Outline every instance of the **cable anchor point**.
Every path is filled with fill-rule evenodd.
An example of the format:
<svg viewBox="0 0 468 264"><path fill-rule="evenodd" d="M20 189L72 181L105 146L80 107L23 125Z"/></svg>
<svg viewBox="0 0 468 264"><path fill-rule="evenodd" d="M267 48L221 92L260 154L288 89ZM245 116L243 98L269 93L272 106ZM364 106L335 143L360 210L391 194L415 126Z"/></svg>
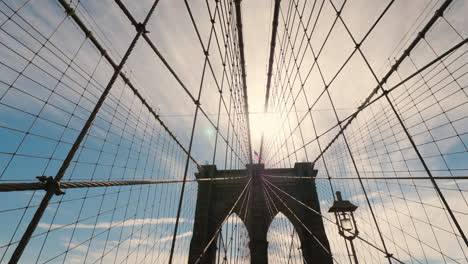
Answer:
<svg viewBox="0 0 468 264"><path fill-rule="evenodd" d="M146 28L145 24L144 24L140 22L139 24L138 22L135 26L135 27L137 31L137 32L141 32L143 34L149 33L148 29L147 31Z"/></svg>
<svg viewBox="0 0 468 264"><path fill-rule="evenodd" d="M55 194L56 195L62 195L66 193L61 189L60 188L60 182L56 181L53 177L49 176L50 177L44 176L38 176L36 177L40 182L45 183L45 188L44 188L47 192L51 192Z"/></svg>

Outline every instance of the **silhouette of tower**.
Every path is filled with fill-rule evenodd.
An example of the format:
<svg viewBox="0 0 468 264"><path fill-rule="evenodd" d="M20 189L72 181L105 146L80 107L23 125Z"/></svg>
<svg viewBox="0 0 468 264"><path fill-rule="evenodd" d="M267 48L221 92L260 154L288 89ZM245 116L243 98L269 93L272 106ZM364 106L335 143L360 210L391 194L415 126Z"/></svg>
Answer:
<svg viewBox="0 0 468 264"><path fill-rule="evenodd" d="M206 248L227 215L234 206L246 184L251 178L251 185L247 193L248 197L246 207L241 211L241 203L237 204L233 210L241 219L245 225L250 239L249 244L252 264L268 264L268 248L267 233L274 216L280 212L284 214L292 223L300 239L303 258L308 263L318 263L325 264L332 263L328 240L326 236L321 216L312 212L303 206L298 201L319 212L320 208L314 178L318 172L313 169L312 163L296 163L293 169L265 169L263 164L248 164L246 170L217 170L215 165L202 166L196 175L197 179L216 178L226 178L231 177L232 179L216 181L199 181L197 200L194 222L193 234L189 254L189 264L195 263L200 257L199 263L215 263L216 249L215 242ZM274 208L268 208L265 198L265 188L269 188L264 179L299 201L294 200L282 192L276 191L282 202L276 200ZM278 200L277 196L272 198Z"/></svg>

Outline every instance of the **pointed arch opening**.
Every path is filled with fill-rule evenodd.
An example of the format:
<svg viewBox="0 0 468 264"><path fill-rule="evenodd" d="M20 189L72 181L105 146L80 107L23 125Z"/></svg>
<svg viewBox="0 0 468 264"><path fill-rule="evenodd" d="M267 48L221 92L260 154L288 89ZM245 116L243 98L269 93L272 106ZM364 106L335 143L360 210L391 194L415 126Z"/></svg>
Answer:
<svg viewBox="0 0 468 264"><path fill-rule="evenodd" d="M249 236L248 231L242 220L236 213L232 213L229 217L224 223L222 227L221 231L218 236L216 247L217 247L216 256L216 263L250 263Z"/></svg>
<svg viewBox="0 0 468 264"><path fill-rule="evenodd" d="M270 264L291 263L304 263L303 257L301 249L301 243L298 234L290 220L282 213L280 211L274 218L271 223L269 227L267 235L268 247L268 261Z"/></svg>

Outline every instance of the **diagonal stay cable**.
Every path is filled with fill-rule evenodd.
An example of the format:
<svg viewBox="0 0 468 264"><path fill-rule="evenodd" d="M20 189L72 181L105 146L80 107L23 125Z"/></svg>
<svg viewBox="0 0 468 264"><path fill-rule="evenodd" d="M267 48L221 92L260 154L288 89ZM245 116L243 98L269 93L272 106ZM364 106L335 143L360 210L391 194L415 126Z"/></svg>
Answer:
<svg viewBox="0 0 468 264"><path fill-rule="evenodd" d="M333 260L335 262L339 263L330 251L317 237L292 210L279 196L277 192L274 191L271 187L272 183L268 181L263 177L262 176L262 181L267 183L269 184L264 186L269 187L265 189L268 191L268 189L274 194L278 201L280 201L285 208L290 212L303 227L312 237L319 245Z"/></svg>
<svg viewBox="0 0 468 264"><path fill-rule="evenodd" d="M320 216L327 221L337 226L336 222L325 216L319 212L303 203L283 190L264 178L263 180L271 186L273 187L290 198L303 206L312 212ZM376 245L375 245L363 238L358 235L357 238L367 244L384 254L386 254L386 252L382 249ZM394 260L402 264L404 264L404 262L403 262L391 254L389 257Z"/></svg>
<svg viewBox="0 0 468 264"><path fill-rule="evenodd" d="M213 236L209 241L208 243L200 255L194 263L194 264L198 264L203 256L207 252L211 245L216 239L221 230L222 227L224 223L229 217L232 213L243 196L245 200L245 198L244 193L248 190L250 190L251 185L251 181L252 179L250 178L237 199L234 204L218 227Z"/></svg>
<svg viewBox="0 0 468 264"><path fill-rule="evenodd" d="M432 184L447 210L453 222L457 228L465 243L468 247L468 240L458 220L451 209L451 208L435 180L428 166L416 144L413 138L410 134L402 118L396 109L388 94L388 91L383 88L383 84L386 83L386 77L391 75L387 74L380 82L379 80L360 47L360 43L357 43L353 35L341 16L339 17L348 34L355 44L361 56L375 79L378 83L376 89L381 90L390 107L393 112L411 144L427 174L429 175ZM431 20L418 35L417 40L419 41L425 38L427 32L438 19L440 17L442 17L444 12L452 2L452 0L446 0L436 12ZM409 48L411 50L418 42L412 42ZM392 67L392 70L396 70L397 68ZM409 55L409 51L404 53ZM332 4L335 10L337 8ZM346 137L344 138L347 145ZM395 64L398 65L399 61ZM401 61L404 60L405 56Z"/></svg>
<svg viewBox="0 0 468 264"><path fill-rule="evenodd" d="M195 101L196 106L192 123L192 127L190 135L189 148L189 153L191 153L193 145L196 125L197 125L198 115L199 111L203 112L200 106L200 102L207 66L209 62L209 56L208 56L214 30L214 24L212 24L208 40L207 49L202 44L205 55L203 67L201 74L201 78L196 103ZM169 259L168 263L171 264L173 261L179 224L185 191L186 185L186 180L188 175L189 163L189 158L187 157L185 164L183 180L184 180L181 187L177 209L176 217L170 251L169 255ZM199 36L198 30L194 22L191 9L187 1L184 1L186 10L190 16L193 25L198 36ZM218 1L216 4L218 5Z"/></svg>
<svg viewBox="0 0 468 264"><path fill-rule="evenodd" d="M145 30L145 26L153 13L159 1L155 0L143 23L141 23L134 37L125 54L119 64L114 67L114 72L105 89L92 111L89 117L68 153L67 156L53 180L53 182L60 182L73 159L83 140L91 127L92 124L116 80L141 36ZM13 264L18 262L33 233L37 226L54 194L59 194L52 184L43 198L40 205L36 211L21 239L10 259L9 263Z"/></svg>
<svg viewBox="0 0 468 264"><path fill-rule="evenodd" d="M368 107L372 105L385 96L382 94L373 99L362 103L358 108L358 109L351 114L341 120L341 124L343 124L343 129L339 129L338 133L334 136L312 162L313 163L317 162L346 129L361 112ZM402 86L407 82L420 74L437 63L441 63L444 58L449 56L464 45L468 43L468 38L459 42L436 58L432 60L425 65L402 80L391 88L387 89L387 94ZM339 127L339 124L336 124L331 127L305 144L308 145L318 140L335 129ZM293 152L296 152L301 149L298 149Z"/></svg>
<svg viewBox="0 0 468 264"><path fill-rule="evenodd" d="M190 98L193 103L199 108L199 110L212 126L216 129L216 124L212 120L206 112L201 105L199 100L191 93L187 86L182 80L154 43L149 37L147 33L143 33L143 38L149 46L161 61L167 69L175 79ZM135 19L125 6L120 0L115 0L126 16L130 20L133 25L137 24ZM208 52L203 48L205 53L205 57L208 63L210 63L209 56ZM227 141L224 135L222 135L217 129L216 134L217 132L226 143ZM246 116L248 119L248 109L246 106ZM194 22L192 22L194 26L197 32L196 26ZM231 148L233 146L228 146ZM238 156L238 153L235 154Z"/></svg>
<svg viewBox="0 0 468 264"><path fill-rule="evenodd" d="M73 20L78 26L82 31L89 35L89 39L93 44L96 47L106 60L114 69L118 66L116 62L112 59L105 49L92 34L92 33L84 23L81 18L76 15L73 8L68 4L66 0L57 0L67 12ZM156 112L149 104L139 91L135 87L127 76L121 70L118 74L122 79L129 87L141 101L146 108L150 111L153 116L160 124L185 153L188 154L188 152L184 146L180 142L167 126L160 118ZM190 159L196 163L197 163L195 159L190 155ZM143 37L147 34L142 33Z"/></svg>
<svg viewBox="0 0 468 264"><path fill-rule="evenodd" d="M315 162L321 157L344 131L349 125L363 109L367 107L377 100L383 97L385 95L381 95L372 101L372 99L378 92L381 86L387 82L390 77L397 69L409 55L419 42L440 17L442 17L444 10L449 6L445 4L439 8L431 19L426 25L418 34L416 38L413 41L403 53L396 61L391 67L391 68L379 82L379 83L371 92L361 104L355 112L346 118L347 122L343 126L338 133L317 157L314 161ZM423 67L400 82L396 85L389 89L385 93L387 94L403 84L420 73L456 50L468 42L468 39L465 39L460 42L427 64ZM445 2L452 2L449 0Z"/></svg>
<svg viewBox="0 0 468 264"><path fill-rule="evenodd" d="M263 181L261 181L264 199L266 202L267 208L270 215L270 220L271 218L272 222L275 217L276 213L280 212L273 200L271 196L267 191L267 190ZM274 238L270 240L272 241L268 243L271 244L271 242L276 243L278 242L278 240L281 242L285 242L281 237L277 238L277 236ZM269 228L270 230L275 227L273 227L273 223L270 223L270 226ZM279 227L283 227L283 230L280 231L284 233L284 226L282 225ZM275 233L277 232L269 231L269 233ZM287 246L286 243L284 246L288 247ZM275 241L275 239L279 239Z"/></svg>
<svg viewBox="0 0 468 264"><path fill-rule="evenodd" d="M156 46L153 41L149 37L147 33L143 34L143 38L149 46L161 61L183 89L187 94L195 105L199 108L199 110L207 120L211 124L213 128L216 128L216 124L215 124L201 105L200 100L197 100L187 87L187 85L183 82L179 76ZM211 65L209 57L209 53L204 48L205 58L209 67L211 67ZM124 12L132 23L136 23L135 19L131 15L128 11ZM218 130L215 132L227 143L228 141L224 135ZM122 2L120 0L116 0L117 4ZM236 156L239 157L239 153L235 152ZM196 29L196 25L193 21L192 23ZM232 146L228 146L232 149L233 151Z"/></svg>

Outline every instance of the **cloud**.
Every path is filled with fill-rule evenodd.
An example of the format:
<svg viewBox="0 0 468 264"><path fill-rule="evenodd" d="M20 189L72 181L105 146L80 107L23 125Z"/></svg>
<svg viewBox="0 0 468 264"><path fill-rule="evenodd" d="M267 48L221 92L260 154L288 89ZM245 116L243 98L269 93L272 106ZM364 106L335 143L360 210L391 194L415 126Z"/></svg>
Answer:
<svg viewBox="0 0 468 264"><path fill-rule="evenodd" d="M463 250L457 242L460 238L452 224L447 221L448 216L445 210L437 209L443 207L440 200L435 193L423 193L420 198L416 192L410 192L403 195L399 193L382 191L369 193L375 215L389 252L404 262L421 261L439 261L444 258L449 263L462 263L458 261L463 259ZM358 203L359 207L355 213L361 238L366 240L382 249L383 247L376 231L375 225L370 215L370 210L361 194L349 199L354 203ZM336 226L328 221L324 221L328 238L331 243L331 248L335 255L346 256L342 239L338 234ZM372 256L382 256L381 252L376 251L358 239L356 239L357 251L360 259ZM467 221L468 217L457 214L463 229L468 228ZM460 196L455 193L448 193L445 198L450 201L455 201ZM322 213L326 213L328 206L323 206L329 202L322 204ZM334 221L332 214L327 216Z"/></svg>
<svg viewBox="0 0 468 264"><path fill-rule="evenodd" d="M289 262L287 261L296 260L292 262L294 263L297 261L302 262L302 254L300 248L300 241L297 232L295 232L294 227L287 217L283 214L279 213L273 220L271 224L267 235L268 247L268 254L270 262L275 261L282 263L284 261Z"/></svg>
<svg viewBox="0 0 468 264"><path fill-rule="evenodd" d="M59 229L63 228L67 229L67 228L90 229L103 229L108 228L116 224L109 222L100 222L95 225L85 224L81 224L79 223L75 225L73 224L64 224L66 225L58 224L53 224L41 223L37 226L44 229ZM176 218L147 218L143 219L129 219L117 225L123 227L129 227L145 225L164 224L173 224L176 222ZM190 223L193 221L186 219L182 218L178 220L181 223Z"/></svg>
<svg viewBox="0 0 468 264"><path fill-rule="evenodd" d="M411 202L408 207L404 199L423 202L438 207L442 206L434 193L418 196L411 190L404 193L387 192L381 202L379 192L371 190L368 194L374 204L380 208L377 217L382 224L385 238L393 240L392 251L400 252L401 242L406 239L411 249L420 247L416 236L426 244L411 254L416 258L438 258L436 240L438 239L445 254L456 255L453 236L439 229L450 226L444 221L446 212L429 206L427 211L436 234L424 223L426 211L419 204ZM264 121L265 116L259 115L251 119L253 133L262 129L269 132L267 145L274 148L269 154L277 153L274 163L289 166L294 162L314 158L319 151L316 141L301 150L302 144L315 138L314 128L308 115L298 130L283 144L309 106L318 96L324 87L316 68L305 84L305 94L299 94L299 79L289 87L283 75L275 73L272 97L277 99L277 105L292 110L290 114ZM204 56L183 2L161 1L148 27L150 36L191 92L196 92L199 87ZM370 108L377 114L363 113L357 121L361 123L348 129L347 135L351 142L351 150L358 160L359 170L374 175L376 171L390 168L411 174L416 166L402 162L415 158L414 153L402 150L407 142L398 137L398 142L387 142L394 139L391 134L387 139L366 134L381 128L383 134L393 132L395 138L401 134L396 123L385 124L391 117L388 106ZM130 145L149 142L147 136L156 134L135 124L135 120L145 125L157 126L146 122L147 112L141 114L138 101L119 79L104 106L91 130L91 134L101 139L110 135L108 142L120 145L114 150L115 145L109 144L110 160L117 155L127 162L132 154ZM150 104L162 114L193 114L194 104L145 43L141 40L124 70ZM271 10L271 1L244 1L244 25L250 110L263 111L265 78L271 19L264 10ZM422 10L421 18L433 13L433 8L424 9L424 1L396 1L390 12L362 46L373 67L385 63L388 58L400 54L392 49L411 26L419 13L413 11ZM93 35L105 43L105 47L117 62L136 32L116 5L98 1L80 1L81 5L88 8L90 15L79 6L77 13L93 30ZM354 57L329 89L337 108L354 108L376 84L362 61ZM68 116L50 104L68 109L79 100L80 87L70 79L84 84L77 65L83 66L88 75L100 56L88 42L76 59L77 64L71 67L56 92L71 101L55 97L48 104L45 116L64 125ZM65 11L53 1L33 1L19 13L31 22L43 33L51 33ZM354 1L344 9L342 15L353 33L360 36L368 29L382 7L383 1ZM327 79L343 61L347 51L354 46L339 24L331 35L331 39L319 61ZM49 92L24 80L26 75L50 88L55 87L55 78L44 76L40 69L51 71L55 77L59 76L56 69L36 59L39 69L32 67L26 69L16 86L42 98ZM354 169L346 153L346 146L339 139L325 158L332 176L355 176ZM84 36L71 21L67 21L45 47L55 44L69 56L73 53ZM314 108L328 110L312 112L318 135L337 123L330 102L325 95ZM164 151L164 147L179 148L160 144L149 146L154 152L133 156L133 161L150 157L168 164L166 171L181 166L168 162L177 159L179 151ZM203 129L210 126L202 117L198 122L193 151L195 158L210 156L214 140L200 135ZM179 138L184 146L188 145L192 116L185 118L163 117L169 127ZM311 42L315 50L323 39L335 14L326 0L323 13ZM213 79L206 77L201 103L208 113L217 111L217 93ZM25 95L7 94L1 103L36 110L44 103ZM192 2L194 18L201 31L202 40L205 44L210 23L203 3ZM108 66L100 66L85 96L96 99L90 93L98 94L107 82L112 69ZM455 26L466 32L465 12L468 6L459 0L445 15L446 19L457 22ZM116 223L101 222L94 224L38 224L41 229L106 229ZM425 37L442 51L449 44L441 41L453 39L446 26L439 25ZM173 225L175 218L144 218L123 221L119 226L126 227L150 225ZM365 206L361 206L359 215L363 236L374 238L375 231L371 225L365 225L369 212ZM303 79L313 60L312 56L298 40L295 45L297 54L306 54L300 73ZM349 199L364 204L365 198L357 187L347 183L334 185L350 192ZM457 217L464 220L466 209L461 201L459 193L446 195L457 211ZM130 12L139 18L143 17L150 1L135 3L127 2ZM410 112L418 109L404 106L409 94L393 99L400 112ZM44 48L39 54L61 69L66 65ZM437 142L443 153L451 153L461 143L454 141ZM291 238L272 229L272 245L278 246ZM443 91L434 93L443 105L457 103L457 98L445 97L449 92ZM430 58L426 49L420 45L414 58L418 64ZM9 52L2 60L19 70L24 63L18 58L12 59ZM25 174L14 168L8 172L33 178L41 168L31 165L31 171ZM29 124L28 118L9 115L15 123L7 123L7 127ZM25 33L18 29L16 33L27 46L37 47L38 43L25 37ZM52 127L35 132L58 139L55 133L58 129ZM122 172L123 176L144 174L149 167L156 167L154 163L144 165L145 171ZM336 133L336 129L319 140L323 148ZM321 190L321 206L329 205L330 194ZM132 238L126 241L133 245L148 245L149 241ZM210 52L215 72L219 73L220 65L214 62L217 55L212 48ZM4 82L14 76L2 68L0 77ZM425 98L414 89L401 89L407 91L416 99ZM443 161L430 162L431 168L445 169ZM26 56L32 55L17 44L9 44ZM418 137L418 143L431 141L427 133ZM100 141L89 137L85 145L100 145ZM425 128L420 123L411 127L411 134ZM411 65L402 65L402 73L414 72ZM432 128L444 124L444 119L429 122ZM158 242L169 242L173 237L162 234ZM330 240L337 240L334 226L330 226ZM221 116L221 131L227 130L226 118ZM399 149L386 154L384 146L390 148L400 144ZM337 255L343 255L343 244L336 244ZM70 127L81 129L82 121L74 121ZM316 165L320 173L326 172L321 160ZM424 147L422 155L430 155L434 149ZM93 102L81 102L83 108L89 110ZM308 15L311 5L305 2L304 17ZM346 116L350 111L338 110L338 117ZM111 162L114 174L121 162ZM228 219L227 224L238 223L236 216ZM467 126L458 122L457 128L465 132ZM78 111L77 115L87 118L87 111ZM182 238L191 236L189 231L177 236ZM297 150L296 154L286 159L285 155ZM259 137L257 132L253 144L258 145ZM82 252L85 248L77 245L76 252ZM181 261L187 256L180 253L177 257ZM66 222L58 214L56 222ZM302 33L301 27L293 22L298 32ZM79 174L83 171L78 168L72 173ZM390 78L389 83L397 82L397 78ZM181 219L181 222L191 223L190 219ZM97 23L105 30L96 30ZM65 88L64 83L78 90ZM9 21L4 28L12 29ZM275 163L280 159L291 162ZM287 99L279 97L283 91ZM170 172L161 174L180 176ZM283 5L282 13L289 9ZM426 112L420 110L427 121ZM281 27L278 34L285 34ZM456 184L448 181L445 186ZM408 33L407 39L415 36ZM217 151L220 157L224 151ZM383 215L383 209L390 215ZM105 123L114 119L112 124Z"/></svg>
<svg viewBox="0 0 468 264"><path fill-rule="evenodd" d="M192 232L190 231L188 232L187 232L180 234L176 236L176 239L189 237L192 236ZM156 243L171 241L172 241L173 237L174 236L168 236L161 238L156 241Z"/></svg>
<svg viewBox="0 0 468 264"><path fill-rule="evenodd" d="M128 244L135 246L147 245L151 245L151 246L157 243L160 243L171 242L173 238L173 235L168 235L157 239L153 241L148 239L131 239L125 240L125 243ZM192 236L192 232L188 231L183 233L176 236L176 239L186 238ZM113 240L108 242L111 245L116 245L122 242L117 240Z"/></svg>
<svg viewBox="0 0 468 264"><path fill-rule="evenodd" d="M126 260L141 263L154 263L154 255L158 261L168 260L169 254L168 242L172 242L173 236L171 235L167 235L155 240L151 239L143 239L133 238L122 241L118 240L113 240L107 241L106 254L107 255L103 256L103 249L104 241L99 240L95 242L94 247L88 248L88 245L79 245L76 243L71 243L70 248L74 248L70 252L67 258L67 263L83 263L83 253L87 252L88 260L93 261L97 261L101 259L103 264L114 263L114 258L116 258L120 261ZM187 261L188 256L188 252L180 251L176 250L173 257L174 263L182 263ZM177 243L181 243L180 239L188 238L192 236L192 232L188 231L180 234L176 236ZM117 248L122 248L131 253L128 255L118 254ZM135 249L141 248L145 246L145 255L135 253ZM147 252L146 249L151 249L152 251ZM159 245L156 244L165 244L167 245ZM187 243L183 243L184 246ZM65 244L66 247L69 244Z"/></svg>

